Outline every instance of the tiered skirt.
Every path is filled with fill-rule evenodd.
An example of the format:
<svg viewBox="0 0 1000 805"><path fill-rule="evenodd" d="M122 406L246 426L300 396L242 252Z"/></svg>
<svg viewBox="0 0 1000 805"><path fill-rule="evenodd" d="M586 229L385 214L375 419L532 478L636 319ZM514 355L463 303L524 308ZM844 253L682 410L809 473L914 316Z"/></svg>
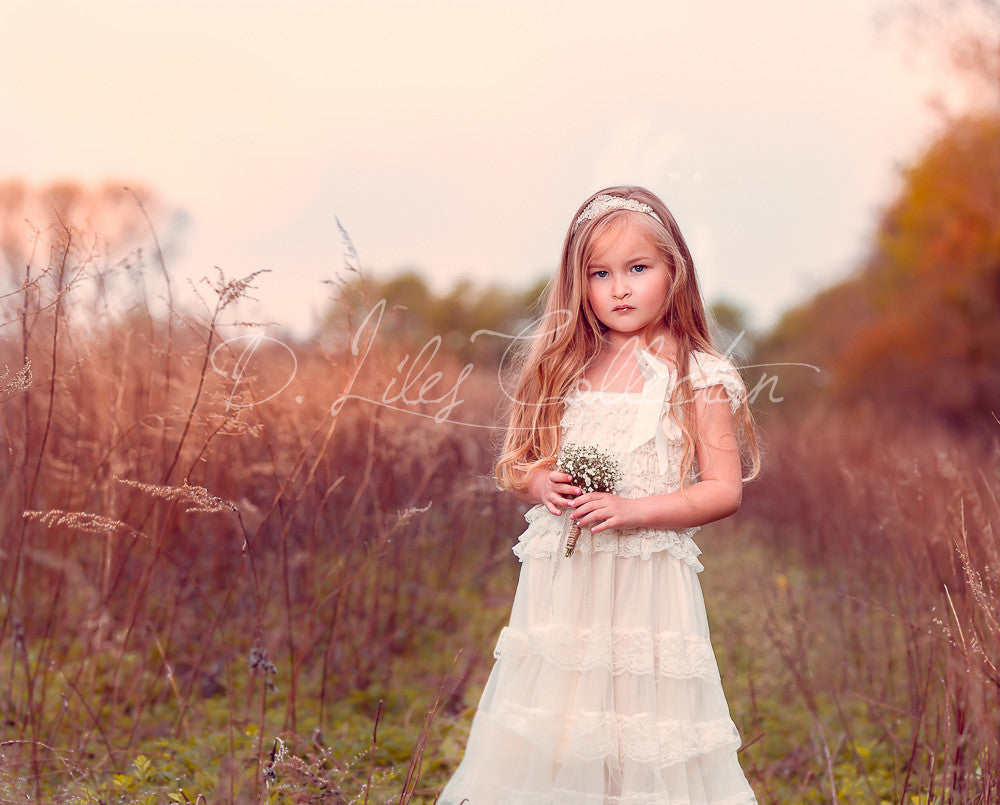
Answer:
<svg viewBox="0 0 1000 805"><path fill-rule="evenodd" d="M584 532L573 557L562 557L563 527L527 530L515 551L523 562L510 620L497 641L494 665L475 716L463 760L438 801L443 805L700 805L750 805L757 802L736 759L740 738L728 710L712 645L691 542L675 550L617 551L605 536Z"/></svg>

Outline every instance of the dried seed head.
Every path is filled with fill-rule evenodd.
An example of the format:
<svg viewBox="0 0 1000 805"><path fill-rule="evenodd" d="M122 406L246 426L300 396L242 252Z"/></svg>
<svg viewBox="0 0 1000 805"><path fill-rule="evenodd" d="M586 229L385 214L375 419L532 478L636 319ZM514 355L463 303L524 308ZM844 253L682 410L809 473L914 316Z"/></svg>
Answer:
<svg viewBox="0 0 1000 805"><path fill-rule="evenodd" d="M14 394L29 389L33 381L32 367L30 358L25 355L22 369L15 373L7 383L0 388L0 394ZM6 378L9 373L9 367L5 366L3 375L1 379Z"/></svg>
<svg viewBox="0 0 1000 805"><path fill-rule="evenodd" d="M127 524L121 521L98 514L83 512L71 512L56 509L45 511L27 510L23 512L23 516L26 520L38 522L49 527L65 526L88 533L102 534L107 533L118 533L131 530Z"/></svg>
<svg viewBox="0 0 1000 805"><path fill-rule="evenodd" d="M277 673L276 667L269 659L267 651L261 642L257 639L252 646L248 655L248 665L252 671L261 671L265 676L274 675Z"/></svg>
<svg viewBox="0 0 1000 805"><path fill-rule="evenodd" d="M204 487L188 484L186 479L182 487L144 483L114 476L115 480L146 492L161 499L188 504L187 512L199 512L210 513L226 511L238 512L238 507L233 503L211 494Z"/></svg>

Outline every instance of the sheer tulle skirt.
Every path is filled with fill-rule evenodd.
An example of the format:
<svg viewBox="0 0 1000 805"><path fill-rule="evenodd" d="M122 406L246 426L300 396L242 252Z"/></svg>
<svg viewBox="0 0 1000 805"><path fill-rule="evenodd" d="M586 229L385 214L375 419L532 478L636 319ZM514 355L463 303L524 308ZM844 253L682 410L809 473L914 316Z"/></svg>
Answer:
<svg viewBox="0 0 1000 805"><path fill-rule="evenodd" d="M525 555L509 625L501 633L496 649L497 660L484 690L462 763L438 800L442 805L587 804L598 805L748 805L756 802L735 755L741 740L729 714L710 640L703 598L695 569L664 549L645 558L593 550L586 531L574 557Z"/></svg>

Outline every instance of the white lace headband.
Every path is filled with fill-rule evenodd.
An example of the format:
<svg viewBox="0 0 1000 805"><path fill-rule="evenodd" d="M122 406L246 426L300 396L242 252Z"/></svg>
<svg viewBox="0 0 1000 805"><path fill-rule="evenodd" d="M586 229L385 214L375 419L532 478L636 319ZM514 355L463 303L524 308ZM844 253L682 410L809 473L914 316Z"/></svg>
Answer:
<svg viewBox="0 0 1000 805"><path fill-rule="evenodd" d="M644 213L651 216L662 224L652 207L644 203L631 199L627 199L619 196L605 195L599 195L589 202L575 222L573 228L574 233L581 223L587 220L594 219L616 209L625 209L631 211Z"/></svg>

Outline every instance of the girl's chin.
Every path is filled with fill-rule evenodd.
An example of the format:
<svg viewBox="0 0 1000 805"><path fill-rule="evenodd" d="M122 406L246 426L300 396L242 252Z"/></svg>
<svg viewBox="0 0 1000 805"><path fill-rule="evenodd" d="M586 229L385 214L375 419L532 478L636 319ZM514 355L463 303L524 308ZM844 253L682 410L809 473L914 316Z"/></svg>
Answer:
<svg viewBox="0 0 1000 805"><path fill-rule="evenodd" d="M604 334L606 339L614 341L624 341L632 339L637 339L641 342L646 341L642 336L643 328L634 329L614 328L606 328Z"/></svg>

